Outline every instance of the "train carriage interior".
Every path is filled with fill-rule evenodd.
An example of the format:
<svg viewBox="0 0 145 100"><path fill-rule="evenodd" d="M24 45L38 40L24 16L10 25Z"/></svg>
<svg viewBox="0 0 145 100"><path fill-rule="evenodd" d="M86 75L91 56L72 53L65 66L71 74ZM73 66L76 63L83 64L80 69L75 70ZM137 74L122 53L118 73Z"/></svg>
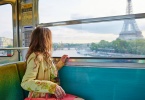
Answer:
<svg viewBox="0 0 145 100"><path fill-rule="evenodd" d="M20 85L23 76L25 72L25 59L27 51L29 47L31 32L37 27L48 27L52 32L53 48L53 52L52 56L55 63L57 63L63 54L67 54L69 58L63 68L59 72L60 84L66 93L73 94L83 98L86 100L145 100L145 30L145 11L144 7L145 3L145 0L118 0L120 1L112 0L0 0L0 70L0 100L24 100L28 95L28 91L25 91Z"/></svg>

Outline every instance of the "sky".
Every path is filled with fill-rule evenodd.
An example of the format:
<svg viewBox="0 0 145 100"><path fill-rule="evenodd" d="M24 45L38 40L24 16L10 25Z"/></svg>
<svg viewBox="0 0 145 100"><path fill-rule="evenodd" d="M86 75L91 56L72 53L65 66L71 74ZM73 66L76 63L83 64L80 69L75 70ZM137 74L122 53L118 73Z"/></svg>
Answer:
<svg viewBox="0 0 145 100"><path fill-rule="evenodd" d="M71 20L89 18L93 18L111 16L122 15L126 14L126 10L127 0L52 0L48 2L48 0L39 0L40 4L39 5L39 21L40 23L44 23L60 21ZM65 26L49 27L52 31L53 35L53 41L56 42L73 43L77 42L80 43L84 43L99 42L100 40L104 40L111 41L116 39L121 31L123 25L123 21L114 21L110 22L93 23L85 24L73 25ZM0 37L4 37L13 38L12 27L11 5L7 4L8 5L0 6L0 14L3 14L3 16L0 16L0 27L1 25L0 32ZM145 4L145 0L132 0L133 9L133 13L145 13L144 4ZM137 24L142 32L142 33L145 37L145 19L139 19L135 21L137 22ZM6 9L5 11L2 9Z"/></svg>
<svg viewBox="0 0 145 100"><path fill-rule="evenodd" d="M7 5L1 5L0 8L0 37L4 37L13 38L12 25L12 6L9 4L5 4Z"/></svg>

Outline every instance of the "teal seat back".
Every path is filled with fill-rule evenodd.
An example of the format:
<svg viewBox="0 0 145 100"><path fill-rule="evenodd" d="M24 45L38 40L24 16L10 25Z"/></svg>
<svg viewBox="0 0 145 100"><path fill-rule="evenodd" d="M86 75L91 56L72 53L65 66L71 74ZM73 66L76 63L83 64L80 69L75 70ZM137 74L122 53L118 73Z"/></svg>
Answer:
<svg viewBox="0 0 145 100"><path fill-rule="evenodd" d="M133 69L121 68L107 68L89 67L65 66L59 71L60 83L61 85L67 93L73 94L81 97L85 99L86 100L145 100L145 69Z"/></svg>

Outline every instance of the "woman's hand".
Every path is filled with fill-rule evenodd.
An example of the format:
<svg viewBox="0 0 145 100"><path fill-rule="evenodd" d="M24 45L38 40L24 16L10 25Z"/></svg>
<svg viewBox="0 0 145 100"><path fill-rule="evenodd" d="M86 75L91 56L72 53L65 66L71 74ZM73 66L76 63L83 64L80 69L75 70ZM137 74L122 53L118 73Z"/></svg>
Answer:
<svg viewBox="0 0 145 100"><path fill-rule="evenodd" d="M63 90L61 86L57 85L56 87L55 96L60 99L62 99L66 94L64 90Z"/></svg>
<svg viewBox="0 0 145 100"><path fill-rule="evenodd" d="M69 57L68 56L68 55L63 55L60 60L61 60L64 64Z"/></svg>

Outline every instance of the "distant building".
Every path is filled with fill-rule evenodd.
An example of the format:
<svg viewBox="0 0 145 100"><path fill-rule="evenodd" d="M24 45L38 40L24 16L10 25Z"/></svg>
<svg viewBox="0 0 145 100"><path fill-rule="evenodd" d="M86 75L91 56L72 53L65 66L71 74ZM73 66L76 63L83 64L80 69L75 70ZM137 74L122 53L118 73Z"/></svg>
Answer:
<svg viewBox="0 0 145 100"><path fill-rule="evenodd" d="M6 47L10 45L13 46L13 39L8 38L4 37L0 37L0 48L2 48Z"/></svg>
<svg viewBox="0 0 145 100"><path fill-rule="evenodd" d="M134 18L125 20L124 21L123 27L120 34L119 35L119 39L126 40L133 40L140 39L144 39L144 38L141 31L140 31L136 22ZM127 5L126 14L129 15L133 13L131 0L127 0L128 4Z"/></svg>

